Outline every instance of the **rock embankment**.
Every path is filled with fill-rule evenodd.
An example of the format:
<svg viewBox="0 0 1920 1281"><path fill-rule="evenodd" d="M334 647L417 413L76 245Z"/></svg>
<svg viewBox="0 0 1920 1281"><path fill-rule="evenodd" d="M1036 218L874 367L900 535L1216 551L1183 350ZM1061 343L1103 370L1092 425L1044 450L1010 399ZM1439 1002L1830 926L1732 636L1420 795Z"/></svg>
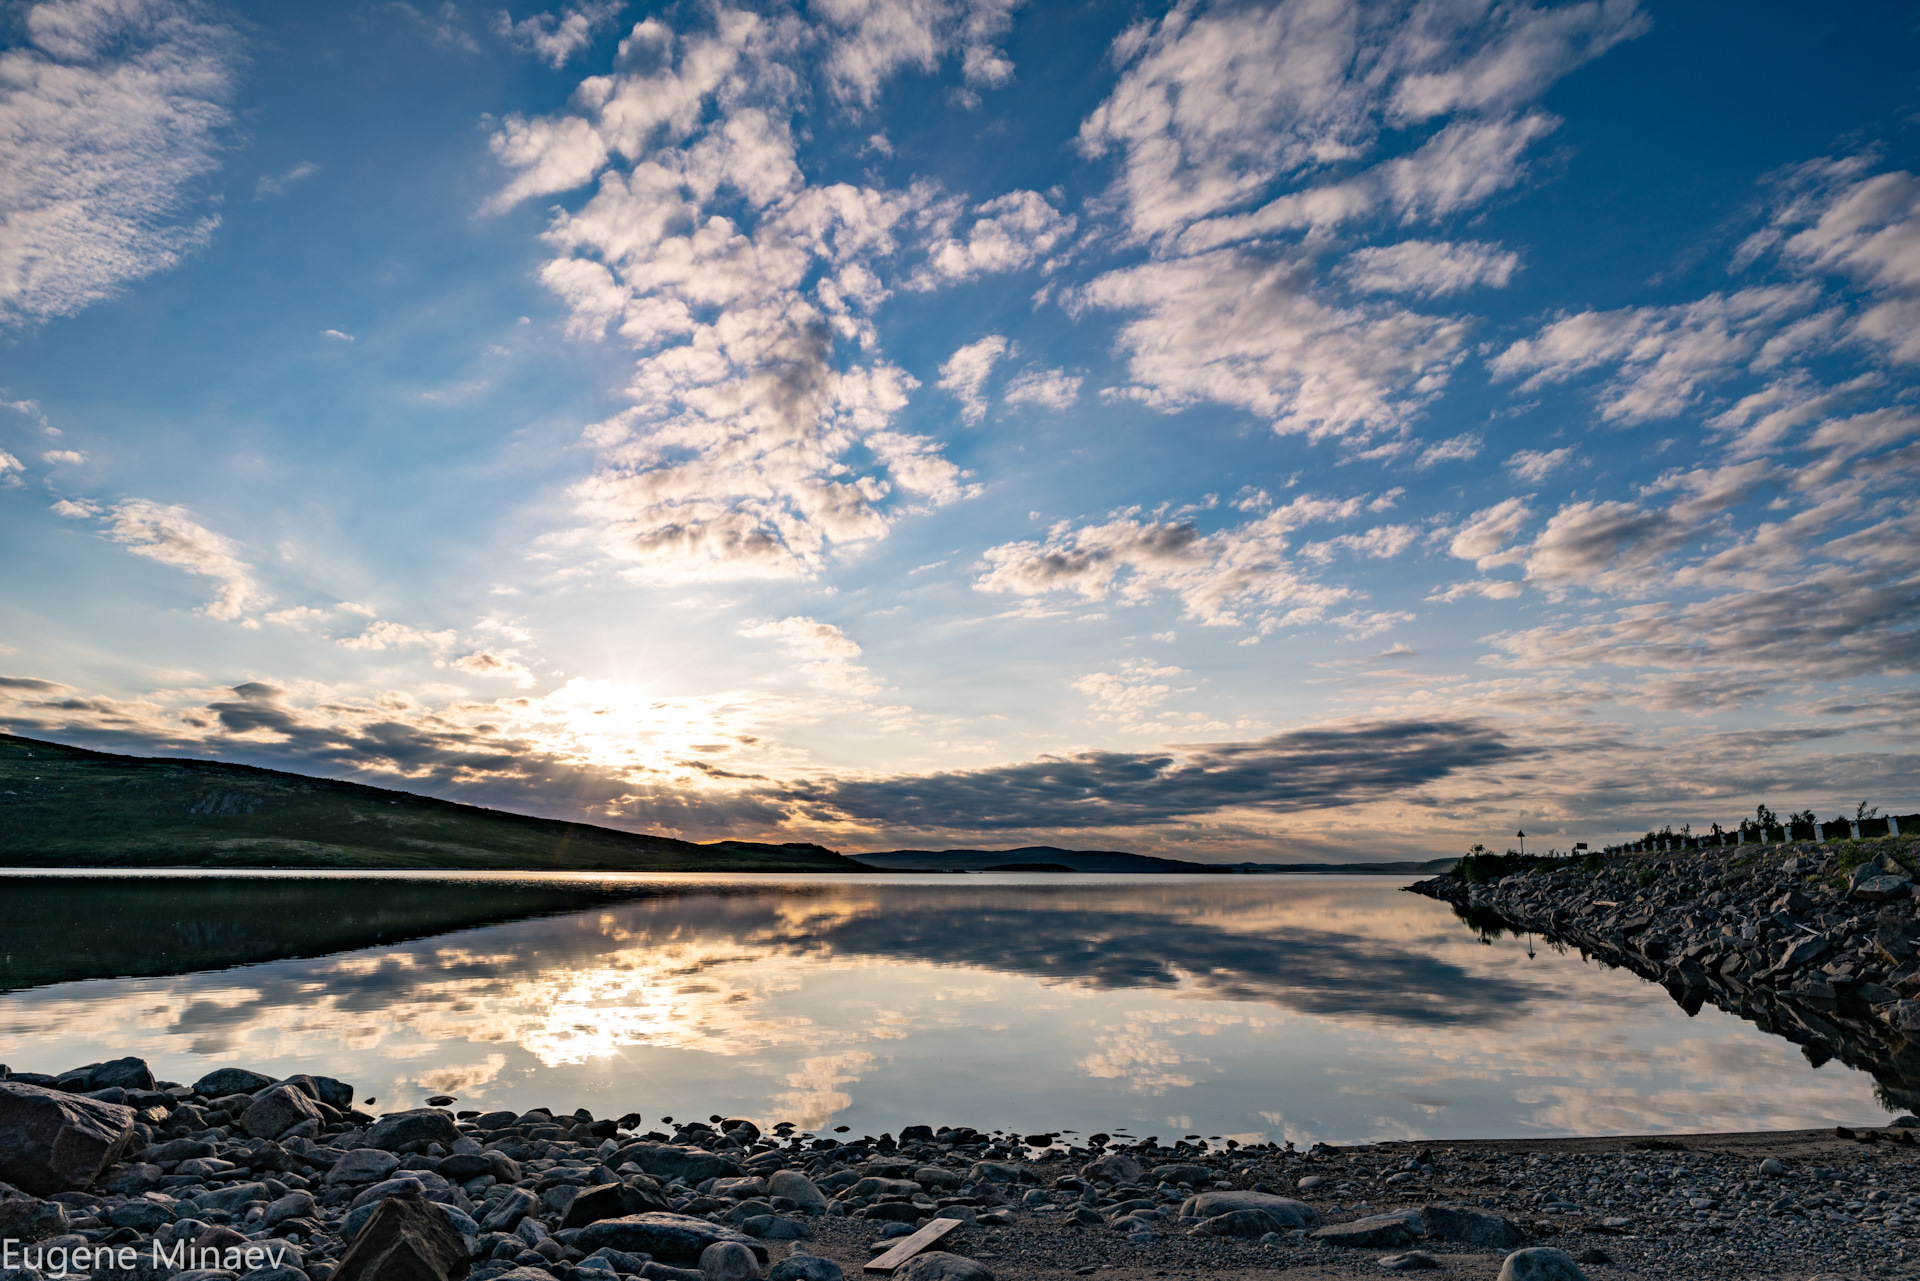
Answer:
<svg viewBox="0 0 1920 1281"><path fill-rule="evenodd" d="M1799 1044L1816 1066L1834 1057L1871 1073L1896 1103L1911 1108L1920 1105L1920 923L1910 869L1920 845L1897 838L1838 845L1812 843L1659 856L1596 857L1580 863L1539 864L1488 883L1475 883L1466 871L1415 883L1408 890L1449 902L1475 923L1531 932L1661 983L1691 1013L1709 1002Z"/></svg>
<svg viewBox="0 0 1920 1281"><path fill-rule="evenodd" d="M1083 1143L924 1125L846 1143L735 1117L643 1131L639 1115L597 1120L588 1111L450 1111L451 1098L377 1117L356 1109L351 1087L323 1076L270 1077L230 1067L186 1086L157 1081L137 1058L51 1075L0 1076L0 1146L12 1183L0 1187L0 1236L9 1241L3 1281L83 1274L95 1281L809 1281L842 1281L887 1251L904 1281L1020 1281L1113 1272L1112 1281L1175 1275L1229 1277L1286 1268L1305 1278L1437 1269L1478 1277L1581 1279L1584 1267L1617 1267L1609 1276L1794 1276L1906 1262L1920 1225L1915 1147L1802 1135L1738 1136L1688 1152L1672 1141L1333 1147L1089 1138Z"/></svg>

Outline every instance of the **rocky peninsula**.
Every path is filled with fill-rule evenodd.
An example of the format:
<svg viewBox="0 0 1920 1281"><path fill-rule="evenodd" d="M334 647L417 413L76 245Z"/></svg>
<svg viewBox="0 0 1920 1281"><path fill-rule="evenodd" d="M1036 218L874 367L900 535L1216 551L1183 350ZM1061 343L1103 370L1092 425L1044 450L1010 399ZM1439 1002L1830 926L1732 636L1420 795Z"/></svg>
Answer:
<svg viewBox="0 0 1920 1281"><path fill-rule="evenodd" d="M1914 884L1920 840L1910 836L1855 841L1736 846L1679 853L1595 856L1579 860L1527 860L1506 856L1469 857L1447 875L1415 883L1408 890L1445 901L1481 928L1524 931L1664 985L1690 1015L1709 1003L1797 1043L1815 1067L1836 1058L1875 1077L1882 1099L1894 1108L1920 1108L1920 926Z"/></svg>
<svg viewBox="0 0 1920 1281"><path fill-rule="evenodd" d="M225 1067L188 1086L154 1079L145 1062L129 1058L48 1075L0 1070L0 1278L19 1281L78 1274L100 1281L830 1281L883 1274L909 1281L1019 1281L1110 1274L1114 1280L1258 1276L1347 1277L1417 1270L1510 1281L1567 1281L1584 1276L1665 1278L1909 1275L1920 1262L1920 1171L1910 1129L1667 1138L1403 1143L1342 1147L1065 1137L910 1123L894 1133L844 1140L736 1117L677 1122L560 1111L456 1111L450 1096L379 1117L361 1110L349 1084L308 1074L282 1079Z"/></svg>

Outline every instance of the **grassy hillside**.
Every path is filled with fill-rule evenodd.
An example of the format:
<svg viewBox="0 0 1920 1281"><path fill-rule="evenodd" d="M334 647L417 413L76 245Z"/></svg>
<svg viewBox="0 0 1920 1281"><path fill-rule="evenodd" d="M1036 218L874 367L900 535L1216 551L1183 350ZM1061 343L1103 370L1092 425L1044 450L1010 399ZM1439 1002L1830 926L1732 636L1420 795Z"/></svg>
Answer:
<svg viewBox="0 0 1920 1281"><path fill-rule="evenodd" d="M862 871L861 867L817 845L770 845L739 842L700 844L453 803L386 789L225 763L109 754L0 734L0 866L51 869L81 867L348 868L502 870L715 871Z"/></svg>
<svg viewBox="0 0 1920 1281"><path fill-rule="evenodd" d="M1075 872L1134 873L1216 873L1225 870L1217 866L1115 851L1073 851L1047 845L1003 850L903 850L866 853L850 856L856 861L875 869L898 871L978 871L1009 864L1049 864Z"/></svg>

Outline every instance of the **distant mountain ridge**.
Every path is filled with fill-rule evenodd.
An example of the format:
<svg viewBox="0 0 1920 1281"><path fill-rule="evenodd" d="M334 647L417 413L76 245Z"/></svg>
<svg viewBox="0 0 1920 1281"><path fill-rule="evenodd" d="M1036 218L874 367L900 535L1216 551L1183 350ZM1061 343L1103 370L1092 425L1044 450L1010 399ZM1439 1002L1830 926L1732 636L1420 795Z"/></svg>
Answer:
<svg viewBox="0 0 1920 1281"><path fill-rule="evenodd" d="M947 871L1026 870L1008 865L1042 865L1082 873L1235 874L1329 873L1407 875L1432 875L1450 870L1458 858L1380 863L1203 863L1113 851L1078 851L1049 846L1033 846L1002 850L900 850L848 855L854 861L879 870L924 872Z"/></svg>

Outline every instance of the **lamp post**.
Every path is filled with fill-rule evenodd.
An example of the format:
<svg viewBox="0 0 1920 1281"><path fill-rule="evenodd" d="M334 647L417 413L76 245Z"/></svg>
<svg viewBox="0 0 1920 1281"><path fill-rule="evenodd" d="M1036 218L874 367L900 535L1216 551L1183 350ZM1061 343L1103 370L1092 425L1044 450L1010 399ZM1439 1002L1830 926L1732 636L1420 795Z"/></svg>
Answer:
<svg viewBox="0 0 1920 1281"><path fill-rule="evenodd" d="M1516 836L1521 840L1521 853L1523 857L1525 856L1524 843L1525 836L1524 831L1517 831Z"/></svg>

